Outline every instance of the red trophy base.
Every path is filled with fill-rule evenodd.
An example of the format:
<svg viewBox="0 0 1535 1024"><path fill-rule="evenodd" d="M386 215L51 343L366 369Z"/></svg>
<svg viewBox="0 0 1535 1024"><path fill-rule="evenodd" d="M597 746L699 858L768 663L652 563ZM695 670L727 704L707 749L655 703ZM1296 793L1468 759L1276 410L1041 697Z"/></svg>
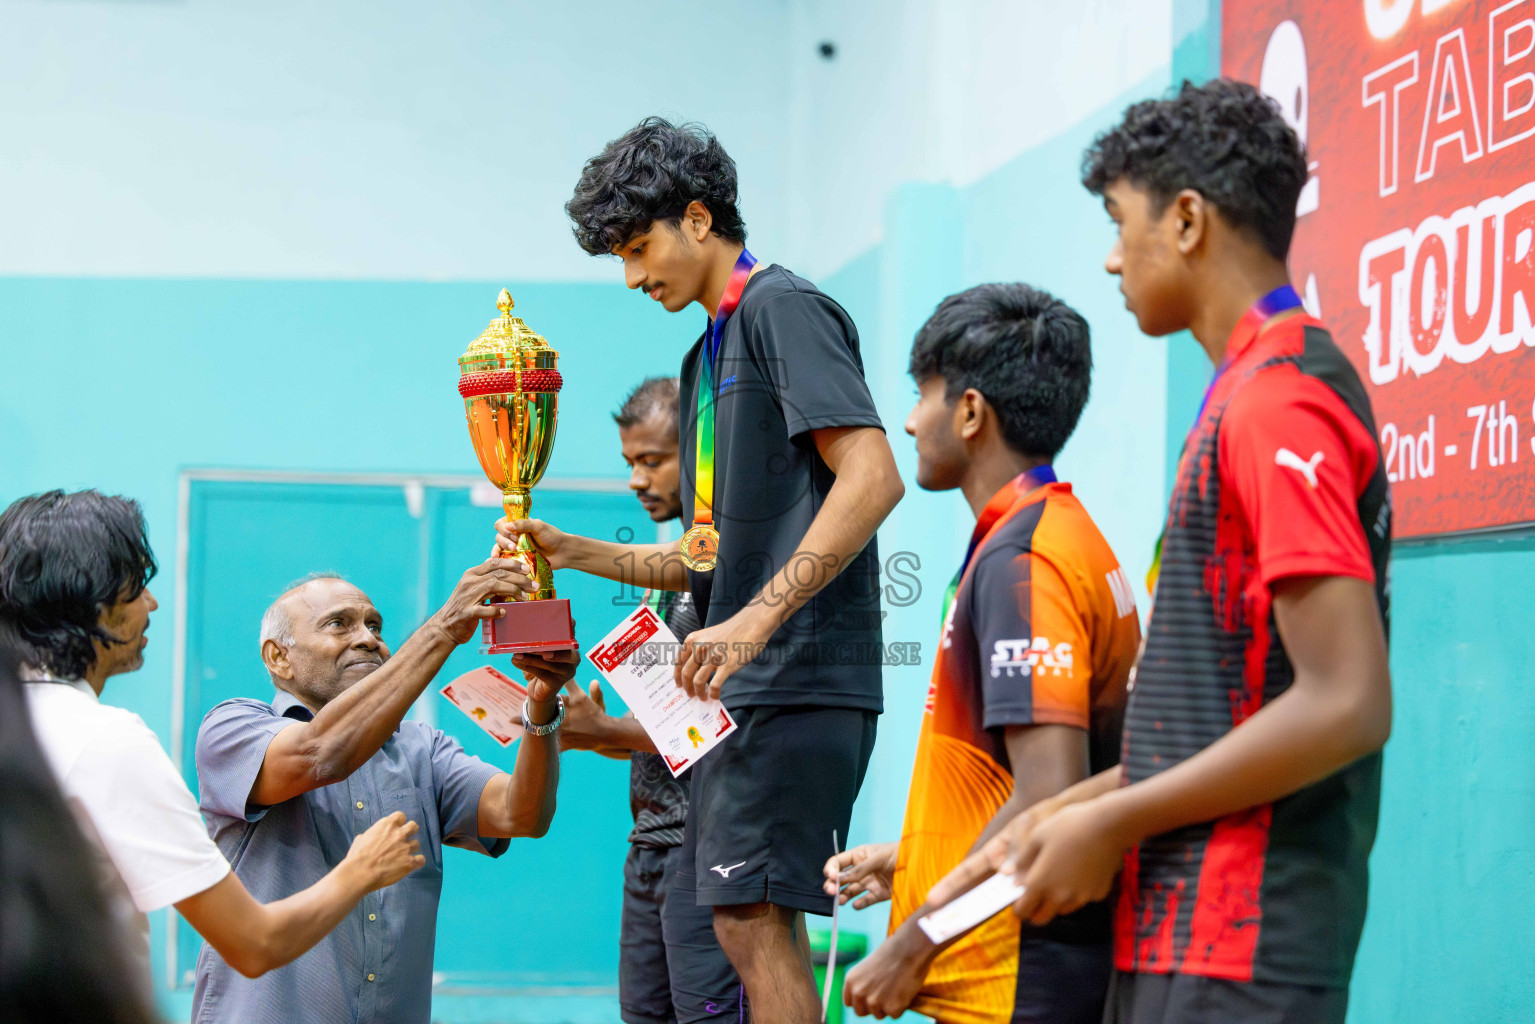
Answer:
<svg viewBox="0 0 1535 1024"><path fill-rule="evenodd" d="M486 620L482 626L482 653L532 653L575 649L577 645L568 598L533 601L492 602L491 607L504 608L506 613L501 618Z"/></svg>

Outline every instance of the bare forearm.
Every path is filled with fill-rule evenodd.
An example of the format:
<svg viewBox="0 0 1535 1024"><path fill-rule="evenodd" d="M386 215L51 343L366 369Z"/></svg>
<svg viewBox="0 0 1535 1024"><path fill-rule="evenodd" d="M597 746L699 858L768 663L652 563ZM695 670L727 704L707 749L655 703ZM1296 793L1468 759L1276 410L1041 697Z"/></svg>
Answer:
<svg viewBox="0 0 1535 1024"><path fill-rule="evenodd" d="M316 767L316 775L331 783L347 777L381 749L455 648L454 642L428 623L383 665L327 703L307 726L306 744Z"/></svg>
<svg viewBox="0 0 1535 1024"><path fill-rule="evenodd" d="M1013 788L1008 798L981 831L969 853L975 853L1025 811L1036 807L1041 814L1052 813L1066 802L1067 795L1076 786L1089 780L1089 745L1086 730L1070 725L1046 723L1042 724L1007 725L1004 730L1004 740L1013 776Z"/></svg>
<svg viewBox="0 0 1535 1024"><path fill-rule="evenodd" d="M564 542L570 547L564 558L567 566L587 574L616 581L640 589L680 591L688 589L689 584L685 565L681 560L679 542L644 544L625 544L569 535Z"/></svg>
<svg viewBox="0 0 1535 1024"><path fill-rule="evenodd" d="M806 532L796 552L764 588L753 603L766 619L772 633L827 585L868 545L878 528L903 495L898 476L892 481L877 465L847 466L836 478L823 505Z"/></svg>
<svg viewBox="0 0 1535 1024"><path fill-rule="evenodd" d="M306 890L264 906L264 945L267 950L268 970L283 966L306 952L332 931L357 905L369 890L360 878L355 877L350 865L342 864Z"/></svg>
<svg viewBox="0 0 1535 1024"><path fill-rule="evenodd" d="M1117 820L1130 844L1189 824L1212 820L1282 798L1329 775L1380 746L1384 739L1372 718L1390 710L1362 707L1346 695L1328 696L1323 685L1293 686L1247 721L1189 759L1146 780L1104 795L1103 809Z"/></svg>
<svg viewBox="0 0 1535 1024"><path fill-rule="evenodd" d="M1123 767L1117 764L1073 785L1060 793L1057 802L1062 806L1083 802L1114 791L1121 787L1123 776Z"/></svg>
<svg viewBox="0 0 1535 1024"><path fill-rule="evenodd" d="M176 905L179 911L231 967L248 977L256 977L293 961L330 933L362 899L369 887L361 871L351 861L345 861L313 885L289 897L263 905L253 900L233 874L217 885Z"/></svg>
<svg viewBox="0 0 1535 1024"><path fill-rule="evenodd" d="M625 754L636 751L640 752L657 753L654 742L637 720L630 717L610 717L604 723L598 749L604 752L611 750L621 751Z"/></svg>
<svg viewBox="0 0 1535 1024"><path fill-rule="evenodd" d="M508 785L501 827L485 834L509 837L540 837L546 834L555 812L559 767L558 732L544 737L525 735L519 745L518 755ZM553 718L554 706L551 700L546 709L534 705L529 712L536 725Z"/></svg>
<svg viewBox="0 0 1535 1024"><path fill-rule="evenodd" d="M1015 787L1014 791L983 828L968 851L967 856L976 853L1012 821L1036 802L1030 797L1023 794Z"/></svg>

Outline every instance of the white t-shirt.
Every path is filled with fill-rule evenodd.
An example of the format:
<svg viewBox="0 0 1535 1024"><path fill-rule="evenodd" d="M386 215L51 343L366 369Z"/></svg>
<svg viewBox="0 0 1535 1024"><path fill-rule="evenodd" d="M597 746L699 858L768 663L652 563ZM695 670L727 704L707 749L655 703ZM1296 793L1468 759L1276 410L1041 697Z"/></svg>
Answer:
<svg viewBox="0 0 1535 1024"><path fill-rule="evenodd" d="M147 912L166 907L205 890L222 880L231 868L209 836L196 801L151 729L133 712L101 703L87 682L29 681L25 687L34 731L67 800L88 819L86 831L99 843L119 874L147 938Z"/></svg>

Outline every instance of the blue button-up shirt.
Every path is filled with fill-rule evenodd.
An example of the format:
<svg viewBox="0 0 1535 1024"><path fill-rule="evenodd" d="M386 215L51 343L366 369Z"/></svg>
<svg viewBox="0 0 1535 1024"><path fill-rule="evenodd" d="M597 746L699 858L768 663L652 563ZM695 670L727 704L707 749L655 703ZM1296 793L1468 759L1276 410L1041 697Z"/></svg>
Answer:
<svg viewBox="0 0 1535 1024"><path fill-rule="evenodd" d="M271 704L243 698L221 702L205 716L195 744L201 806L212 836L252 896L264 903L287 897L315 883L343 860L354 837L388 814L400 810L417 823L426 865L392 886L369 894L328 937L290 964L255 979L242 977L205 943L198 958L193 1015L195 1024L295 1024L299 1022L354 1024L429 1022L436 920L442 882L442 845L446 843L498 856L508 848L508 840L477 836L478 807L483 788L500 770L466 753L454 739L420 721L404 721L378 752L349 777L269 808L248 803L268 746L278 731L314 715L292 695L279 690Z"/></svg>

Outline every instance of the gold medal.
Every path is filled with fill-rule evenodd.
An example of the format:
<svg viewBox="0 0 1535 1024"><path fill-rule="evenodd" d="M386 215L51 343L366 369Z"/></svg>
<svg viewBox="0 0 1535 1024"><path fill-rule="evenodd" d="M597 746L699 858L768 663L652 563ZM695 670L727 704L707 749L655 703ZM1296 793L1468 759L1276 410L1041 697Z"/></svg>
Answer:
<svg viewBox="0 0 1535 1024"><path fill-rule="evenodd" d="M697 524L683 534L681 539L680 552L683 560L689 569L699 572L712 571L715 567L718 554L719 534L712 526L705 524Z"/></svg>

